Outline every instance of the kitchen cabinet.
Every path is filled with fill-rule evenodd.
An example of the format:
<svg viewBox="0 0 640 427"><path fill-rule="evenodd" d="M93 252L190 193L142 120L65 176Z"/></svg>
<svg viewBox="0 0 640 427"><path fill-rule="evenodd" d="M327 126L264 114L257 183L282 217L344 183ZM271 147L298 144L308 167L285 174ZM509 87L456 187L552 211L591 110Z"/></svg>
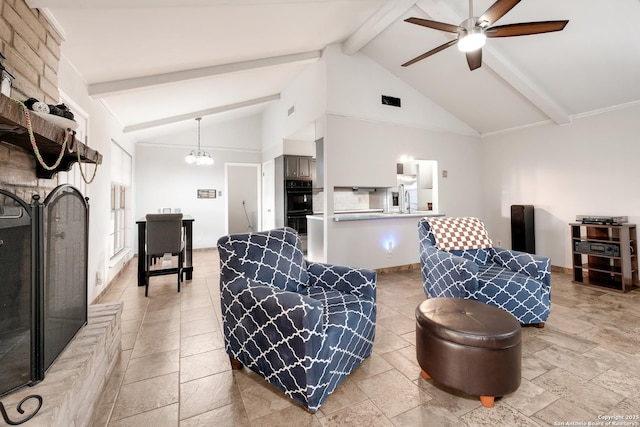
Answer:
<svg viewBox="0 0 640 427"><path fill-rule="evenodd" d="M312 166L311 168L312 159L311 157L293 156L285 156L285 179L311 179L311 174Z"/></svg>

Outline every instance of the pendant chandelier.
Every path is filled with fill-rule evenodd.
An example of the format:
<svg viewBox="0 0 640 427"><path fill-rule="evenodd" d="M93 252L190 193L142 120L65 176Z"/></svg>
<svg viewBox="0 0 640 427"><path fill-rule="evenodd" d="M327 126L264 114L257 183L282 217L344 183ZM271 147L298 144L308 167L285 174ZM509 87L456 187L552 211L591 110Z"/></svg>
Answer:
<svg viewBox="0 0 640 427"><path fill-rule="evenodd" d="M195 119L198 123L198 146L197 150L192 150L185 158L185 162L189 164L202 165L208 166L213 165L214 161L210 154L206 151L200 149L200 125L201 117L198 117Z"/></svg>

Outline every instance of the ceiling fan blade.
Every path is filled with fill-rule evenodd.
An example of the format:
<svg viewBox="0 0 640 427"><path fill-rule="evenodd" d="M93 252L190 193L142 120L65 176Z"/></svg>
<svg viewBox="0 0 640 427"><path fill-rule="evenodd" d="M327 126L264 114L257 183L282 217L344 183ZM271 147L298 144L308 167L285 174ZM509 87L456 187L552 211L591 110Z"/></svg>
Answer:
<svg viewBox="0 0 640 427"><path fill-rule="evenodd" d="M478 19L475 25L479 25L485 27L485 28L491 25L503 16L508 12L516 5L521 1L519 0L497 0L494 4L487 9Z"/></svg>
<svg viewBox="0 0 640 427"><path fill-rule="evenodd" d="M402 63L402 67L405 67L413 64L432 55L441 51L457 43L457 39L454 39L427 52L403 64Z"/></svg>
<svg viewBox="0 0 640 427"><path fill-rule="evenodd" d="M413 17L405 19L405 23L406 22L442 31L453 33L457 33L465 30L461 26L454 25L420 18Z"/></svg>
<svg viewBox="0 0 640 427"><path fill-rule="evenodd" d="M492 27L486 30L486 36L490 38L518 36L545 33L559 31L563 30L569 21L567 20L562 20L558 21L547 21L511 24Z"/></svg>
<svg viewBox="0 0 640 427"><path fill-rule="evenodd" d="M467 62L471 71L475 70L475 69L480 67L482 63L482 50L481 48L474 51L468 52L467 51L466 56Z"/></svg>

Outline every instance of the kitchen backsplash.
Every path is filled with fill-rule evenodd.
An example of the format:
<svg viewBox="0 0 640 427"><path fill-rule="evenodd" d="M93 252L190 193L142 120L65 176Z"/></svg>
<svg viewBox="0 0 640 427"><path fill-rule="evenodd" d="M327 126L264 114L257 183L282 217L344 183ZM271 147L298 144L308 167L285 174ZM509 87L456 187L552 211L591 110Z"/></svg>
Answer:
<svg viewBox="0 0 640 427"><path fill-rule="evenodd" d="M387 204L387 189L359 189L355 190L350 188L336 188L334 191L334 211L354 211L374 209L382 209L386 210ZM313 195L313 208L314 212L324 212L323 196L323 192L319 192Z"/></svg>

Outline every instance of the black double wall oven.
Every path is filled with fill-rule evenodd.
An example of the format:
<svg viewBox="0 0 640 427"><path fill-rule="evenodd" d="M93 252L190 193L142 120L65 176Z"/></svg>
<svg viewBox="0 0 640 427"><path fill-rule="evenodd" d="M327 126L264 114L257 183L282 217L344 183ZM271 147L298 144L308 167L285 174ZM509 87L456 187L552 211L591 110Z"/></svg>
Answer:
<svg viewBox="0 0 640 427"><path fill-rule="evenodd" d="M285 181L285 205L286 225L296 230L301 235L306 235L307 231L307 221L306 216L313 214L312 199L312 181L308 180L293 180L289 179Z"/></svg>

